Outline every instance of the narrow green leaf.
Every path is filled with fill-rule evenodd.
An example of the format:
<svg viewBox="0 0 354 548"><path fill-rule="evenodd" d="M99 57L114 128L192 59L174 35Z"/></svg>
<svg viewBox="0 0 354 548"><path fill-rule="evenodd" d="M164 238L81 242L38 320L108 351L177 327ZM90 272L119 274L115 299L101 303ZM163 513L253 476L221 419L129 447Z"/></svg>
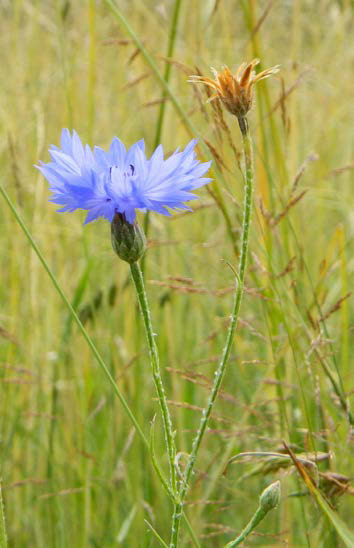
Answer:
<svg viewBox="0 0 354 548"><path fill-rule="evenodd" d="M168 548L168 546L165 542L161 537L150 523L145 519L144 521L151 531L157 540L158 540L159 544L165 548Z"/></svg>
<svg viewBox="0 0 354 548"><path fill-rule="evenodd" d="M131 510L126 519L124 520L117 537L117 541L119 544L123 543L126 538L128 534L134 518L136 513L136 505L134 505Z"/></svg>
<svg viewBox="0 0 354 548"><path fill-rule="evenodd" d="M283 442L284 446L291 458L294 464L309 490L313 495L318 505L335 529L347 548L354 548L354 535L353 533L342 520L334 510L333 511L321 493L311 480L306 470L299 460L296 457L292 451L285 442Z"/></svg>

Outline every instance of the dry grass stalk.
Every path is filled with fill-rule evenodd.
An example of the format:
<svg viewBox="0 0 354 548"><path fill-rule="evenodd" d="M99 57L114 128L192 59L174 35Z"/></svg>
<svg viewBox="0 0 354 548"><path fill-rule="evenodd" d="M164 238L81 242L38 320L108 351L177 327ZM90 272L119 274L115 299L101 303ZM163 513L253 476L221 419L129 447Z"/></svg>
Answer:
<svg viewBox="0 0 354 548"><path fill-rule="evenodd" d="M354 164L350 164L342 167L336 168L330 171L326 176L326 178L329 178L333 176L337 176L348 171L350 171L354 169Z"/></svg>
<svg viewBox="0 0 354 548"><path fill-rule="evenodd" d="M293 256L289 261L286 267L277 275L276 274L276 278L281 278L285 276L287 274L294 270L295 266L296 256Z"/></svg>
<svg viewBox="0 0 354 548"><path fill-rule="evenodd" d="M128 81L121 89L121 91L125 91L135 86L150 76L150 72L146 72L138 76L132 80Z"/></svg>
<svg viewBox="0 0 354 548"><path fill-rule="evenodd" d="M319 158L318 154L313 153L308 156L305 160L296 174L293 181L291 185L291 188L290 197L294 194L297 188L299 182L301 178L309 164L310 163L318 160Z"/></svg>
<svg viewBox="0 0 354 548"><path fill-rule="evenodd" d="M269 0L268 4L265 7L262 13L253 29L251 30L249 38L249 42L251 42L259 31L261 27L272 8L274 3L274 0Z"/></svg>
<svg viewBox="0 0 354 548"><path fill-rule="evenodd" d="M225 164L225 163L221 156L216 149L210 142L209 140L204 137L204 141L208 147L220 171L222 171L223 167L225 170L230 171Z"/></svg>
<svg viewBox="0 0 354 548"><path fill-rule="evenodd" d="M290 209L296 205L304 196L307 192L307 190L303 190L302 192L293 198L288 201L288 202L281 212L275 216L272 216L269 220L269 224L271 227L275 227L288 213Z"/></svg>
<svg viewBox="0 0 354 548"><path fill-rule="evenodd" d="M189 285L179 285L159 280L148 280L148 284L164 287L182 293L186 293L206 295L212 295L220 297L231 294L234 290L234 286L230 286L223 288L214 290L203 287L191 287L189 283ZM269 299L259 291L262 291L258 288L245 287L244 291L251 296L265 300Z"/></svg>
<svg viewBox="0 0 354 548"><path fill-rule="evenodd" d="M155 99L141 104L141 108L149 108L155 106L161 105L161 104L169 101L169 98L167 97L160 97L162 98Z"/></svg>
<svg viewBox="0 0 354 548"><path fill-rule="evenodd" d="M352 292L350 291L344 296L337 300L337 302L330 308L328 312L321 317L319 321L322 322L323 322L328 319L331 315L340 309L343 302L349 298L352 294Z"/></svg>
<svg viewBox="0 0 354 548"><path fill-rule="evenodd" d="M70 488L61 490L56 492L48 493L43 494L38 497L38 499L42 500L50 498L57 496L64 496L72 494L80 493L84 491L85 491L86 487L77 487L75 488Z"/></svg>

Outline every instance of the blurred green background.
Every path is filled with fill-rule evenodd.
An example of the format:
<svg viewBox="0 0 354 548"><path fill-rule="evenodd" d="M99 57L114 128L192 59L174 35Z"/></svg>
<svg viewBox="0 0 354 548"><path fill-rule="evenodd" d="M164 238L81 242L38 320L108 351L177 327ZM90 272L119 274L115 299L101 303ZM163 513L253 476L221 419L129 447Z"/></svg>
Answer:
<svg viewBox="0 0 354 548"><path fill-rule="evenodd" d="M207 142L223 177L213 175L224 206L204 187L194 213L171 218L151 215L145 272L154 325L183 468L223 345L232 304L232 274L221 260L236 264L244 183L238 165L241 144L237 123L225 112L225 127L202 89L187 83L188 75L227 65L234 70L243 61L260 56L263 68L281 64L278 77L259 84L250 123L255 149L256 185L246 293L232 358L199 456L186 511L202 546L222 546L239 532L256 509L258 495L274 479L282 480L282 502L247 541L248 545L330 547L343 545L291 467L267 470L259 457L232 465L222 474L227 458L241 451L280 451L283 438L298 452L332 454L318 465L321 489L344 522L353 527L353 436L345 401L353 395L353 304L349 294L353 278L353 54L353 5L351 1L180 0L178 20L172 25L175 1L119 0L119 8L163 73L170 66L170 87L193 124ZM2 0L0 7L1 80L0 93L0 179L103 356L147 435L157 409L144 335L127 266L112 254L108 224L102 220L83 227L84 214L58 215L49 200L47 184L32 164L48 160L48 145L59 144L61 127L75 128L85 142L106 147L115 134L129 146L143 136L149 155L154 149L163 92L156 76L104 1ZM0 467L10 547L157 546L143 519L153 524L165 540L169 537L171 508L151 466L145 450L6 203L1 198L0 233ZM170 100L166 99L161 138L166 155L192 138ZM156 451L162 466L167 467L159 414L155 424ZM172 59L165 61L173 29L177 32ZM183 529L180 545L191 546L189 534ZM344 475L338 487L332 473Z"/></svg>

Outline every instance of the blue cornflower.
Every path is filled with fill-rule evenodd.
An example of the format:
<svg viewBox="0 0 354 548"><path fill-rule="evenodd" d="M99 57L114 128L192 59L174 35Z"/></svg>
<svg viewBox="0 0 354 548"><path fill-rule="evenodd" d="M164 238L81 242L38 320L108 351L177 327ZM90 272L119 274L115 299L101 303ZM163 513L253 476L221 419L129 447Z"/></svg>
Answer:
<svg viewBox="0 0 354 548"><path fill-rule="evenodd" d="M133 223L136 216L136 210L149 210L166 215L170 215L168 209L189 209L184 203L197 198L191 191L202 186L212 179L202 177L209 169L211 162L201 163L197 160L194 150L197 140L192 140L183 151L176 150L168 159L164 161L162 145L158 146L150 159L146 158L144 151L144 140L139 141L128 150L118 138L114 136L108 152L95 145L93 152L88 145L83 146L79 137L75 131L71 134L68 129L62 129L61 148L52 145L49 151L52 161L46 164L41 162L37 167L49 182L53 194L51 201L62 206L59 212L71 212L77 209L88 210L85 224L102 216L111 222L116 213L123 214L128 223Z"/></svg>

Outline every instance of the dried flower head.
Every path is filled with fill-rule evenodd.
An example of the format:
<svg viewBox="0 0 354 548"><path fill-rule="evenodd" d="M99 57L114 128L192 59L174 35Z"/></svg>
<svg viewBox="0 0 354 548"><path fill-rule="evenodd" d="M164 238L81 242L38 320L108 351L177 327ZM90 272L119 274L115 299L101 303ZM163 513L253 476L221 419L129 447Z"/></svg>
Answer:
<svg viewBox="0 0 354 548"><path fill-rule="evenodd" d="M239 121L245 118L252 106L253 96L253 87L255 83L272 75L279 71L279 65L255 74L254 67L259 63L259 59L255 59L249 63L242 63L238 68L234 75L226 65L219 74L214 68L212 70L216 80L207 77L195 75L190 77L190 82L205 84L217 92L210 97L209 101L219 98L229 112L237 117Z"/></svg>

